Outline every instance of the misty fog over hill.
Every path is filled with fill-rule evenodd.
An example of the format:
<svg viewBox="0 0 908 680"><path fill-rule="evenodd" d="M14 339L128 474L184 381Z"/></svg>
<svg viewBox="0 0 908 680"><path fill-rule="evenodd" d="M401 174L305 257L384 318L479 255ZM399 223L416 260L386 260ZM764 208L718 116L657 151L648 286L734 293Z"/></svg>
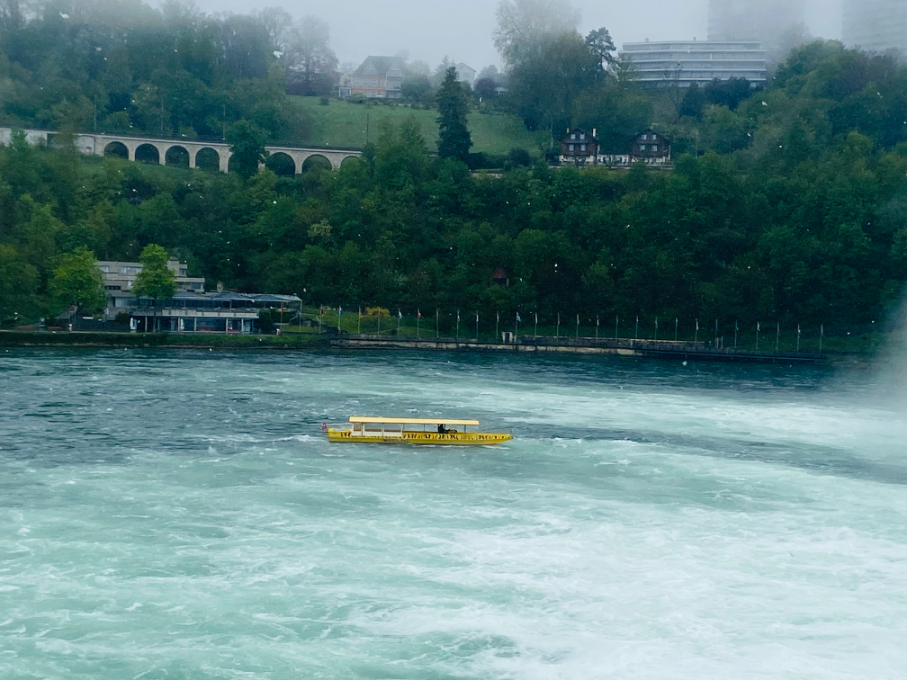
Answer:
<svg viewBox="0 0 908 680"><path fill-rule="evenodd" d="M321 17L331 26L334 48L341 61L359 62L369 54L395 54L405 49L412 58L436 64L446 55L479 69L490 64L501 64L491 39L497 3L490 0L465 0L455 3L432 0L402 0L392 3L376 3L363 0L335 0L324 4L285 2L282 6L297 18L311 13ZM638 2L623 0L576 0L570 4L581 11L580 31L584 33L603 25L608 27L616 43L653 40L707 39L708 0L645 0ZM842 24L842 0L808 0L805 4L805 22L812 36L835 39L841 36ZM199 0L198 6L208 13L223 12L246 13L260 8L262 4L246 0Z"/></svg>

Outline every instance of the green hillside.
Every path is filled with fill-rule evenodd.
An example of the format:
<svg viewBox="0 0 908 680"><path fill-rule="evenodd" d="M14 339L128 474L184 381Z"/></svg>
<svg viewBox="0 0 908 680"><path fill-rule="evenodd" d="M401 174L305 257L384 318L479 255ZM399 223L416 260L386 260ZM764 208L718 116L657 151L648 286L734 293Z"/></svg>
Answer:
<svg viewBox="0 0 908 680"><path fill-rule="evenodd" d="M307 143L317 146L331 146L360 148L367 142L367 123L368 127L368 140L375 141L379 122L383 119L388 119L396 125L412 115L418 120L430 149L435 150L438 135L437 118L438 114L436 110L413 109L406 105L364 104L331 99L328 105L322 105L317 97L291 96L291 101L298 106L311 118L312 133ZM472 151L499 154L505 154L513 148L523 148L538 156L548 139L544 133L534 133L527 131L519 119L511 116L471 113L469 117L469 125L473 141Z"/></svg>

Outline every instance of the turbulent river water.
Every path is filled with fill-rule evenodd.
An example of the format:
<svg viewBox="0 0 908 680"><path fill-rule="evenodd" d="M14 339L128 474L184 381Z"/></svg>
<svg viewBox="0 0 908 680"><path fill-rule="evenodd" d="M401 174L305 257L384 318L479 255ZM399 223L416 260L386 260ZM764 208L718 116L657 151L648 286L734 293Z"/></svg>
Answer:
<svg viewBox="0 0 908 680"><path fill-rule="evenodd" d="M0 354L0 678L9 679L500 679L905 678L906 665L906 469L904 402L885 383L885 371L771 366L736 366L654 361L444 355L10 350ZM352 414L475 417L490 431L510 431L516 439L500 447L460 448L327 444L321 423L339 424Z"/></svg>

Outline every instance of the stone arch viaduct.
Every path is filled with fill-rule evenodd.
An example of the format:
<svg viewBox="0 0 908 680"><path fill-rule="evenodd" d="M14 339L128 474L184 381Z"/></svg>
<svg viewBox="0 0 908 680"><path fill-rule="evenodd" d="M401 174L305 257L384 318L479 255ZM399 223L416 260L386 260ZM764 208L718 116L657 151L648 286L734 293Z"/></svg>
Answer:
<svg viewBox="0 0 908 680"><path fill-rule="evenodd" d="M188 157L188 168L198 167L199 153L206 153L210 159L216 157L218 170L227 173L232 153L227 143L192 140L183 140L98 133L77 133L74 141L76 148L82 152L91 155L104 156L116 148L121 155L125 149L127 159L134 162L138 151L152 159L156 153L159 164L167 164L168 155L179 154L185 160L184 152ZM268 145L265 149L274 157L284 156L293 164L294 174L300 174L307 159L320 157L329 163L332 169L337 170L343 161L349 158L362 156L359 150L323 148L311 148ZM34 144L53 145L55 132L42 130L25 130L27 140ZM11 128L0 128L0 144L9 144L12 132Z"/></svg>

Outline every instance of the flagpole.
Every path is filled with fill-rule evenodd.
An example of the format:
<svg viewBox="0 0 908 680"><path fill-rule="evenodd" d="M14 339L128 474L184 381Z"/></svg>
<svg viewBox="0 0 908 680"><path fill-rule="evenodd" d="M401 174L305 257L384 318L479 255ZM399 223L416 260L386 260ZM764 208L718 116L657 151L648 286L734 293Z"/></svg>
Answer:
<svg viewBox="0 0 908 680"><path fill-rule="evenodd" d="M777 321L777 327L776 342L775 349L778 353L779 349L780 329L780 322Z"/></svg>
<svg viewBox="0 0 908 680"><path fill-rule="evenodd" d="M699 322L697 318L695 318L695 345L698 341Z"/></svg>
<svg viewBox="0 0 908 680"><path fill-rule="evenodd" d="M398 319L397 329L397 333L398 337L400 335L400 331L402 316L401 310L399 308Z"/></svg>
<svg viewBox="0 0 908 680"><path fill-rule="evenodd" d="M436 339L438 339L439 335L439 311L440 310L436 309Z"/></svg>
<svg viewBox="0 0 908 680"><path fill-rule="evenodd" d="M420 331L420 324L421 314L419 308L417 311L417 317L416 328L417 332L416 335L417 339L419 339Z"/></svg>
<svg viewBox="0 0 908 680"><path fill-rule="evenodd" d="M658 317L656 317L655 320L655 325L654 340L658 340Z"/></svg>
<svg viewBox="0 0 908 680"><path fill-rule="evenodd" d="M379 306L378 317L377 334L380 335L381 331L381 326L380 326L382 314L381 312L381 308Z"/></svg>
<svg viewBox="0 0 908 680"><path fill-rule="evenodd" d="M456 325L456 334L455 341L459 340L459 333L460 313L458 308L457 312Z"/></svg>
<svg viewBox="0 0 908 680"><path fill-rule="evenodd" d="M500 338L499 330L500 318L500 312L496 310L496 325L495 338L495 342L499 342Z"/></svg>
<svg viewBox="0 0 908 680"><path fill-rule="evenodd" d="M560 336L560 311L557 315L556 332L556 340L558 340Z"/></svg>
<svg viewBox="0 0 908 680"><path fill-rule="evenodd" d="M361 307L362 306L358 307L358 315L357 334L360 335L361 333L361 320L362 318Z"/></svg>
<svg viewBox="0 0 908 680"><path fill-rule="evenodd" d="M476 312L476 340L478 344L479 328L479 318L478 309Z"/></svg>
<svg viewBox="0 0 908 680"><path fill-rule="evenodd" d="M635 334L634 339L637 340L638 338L639 320L639 316L640 315L636 316L635 327Z"/></svg>
<svg viewBox="0 0 908 680"><path fill-rule="evenodd" d="M600 319L598 314L597 313L596 320L595 338L598 343Z"/></svg>
<svg viewBox="0 0 908 680"><path fill-rule="evenodd" d="M760 324L761 323L757 322L756 327L756 345L755 347L756 351L759 351L759 342Z"/></svg>
<svg viewBox="0 0 908 680"><path fill-rule="evenodd" d="M575 339L579 339L579 327L580 323L579 314L577 314L576 321L576 328Z"/></svg>
<svg viewBox="0 0 908 680"><path fill-rule="evenodd" d="M618 338L618 331L619 319L618 315L616 315L615 320L615 338L616 342Z"/></svg>
<svg viewBox="0 0 908 680"><path fill-rule="evenodd" d="M515 322L514 335L515 337L514 340L516 344L516 339L518 328L519 316L519 312L515 312Z"/></svg>
<svg viewBox="0 0 908 680"><path fill-rule="evenodd" d="M800 341L801 331L800 326L798 323L797 328L797 329L796 352L799 353L800 349Z"/></svg>
<svg viewBox="0 0 908 680"><path fill-rule="evenodd" d="M538 338L538 312L534 312L534 338Z"/></svg>
<svg viewBox="0 0 908 680"><path fill-rule="evenodd" d="M821 324L820 329L819 354L820 353L822 353L822 349L824 333L824 329L823 324Z"/></svg>
<svg viewBox="0 0 908 680"><path fill-rule="evenodd" d="M675 323L675 329L674 340L677 341L678 339L678 319L676 316Z"/></svg>

